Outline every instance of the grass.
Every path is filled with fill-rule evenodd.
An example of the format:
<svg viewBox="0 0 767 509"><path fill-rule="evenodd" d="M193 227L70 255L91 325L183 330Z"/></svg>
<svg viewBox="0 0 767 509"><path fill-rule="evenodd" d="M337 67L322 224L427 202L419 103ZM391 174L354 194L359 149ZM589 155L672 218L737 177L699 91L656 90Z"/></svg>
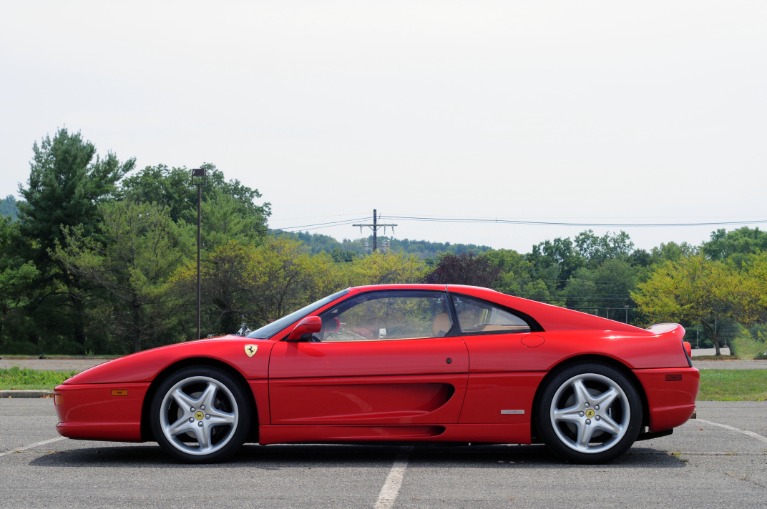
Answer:
<svg viewBox="0 0 767 509"><path fill-rule="evenodd" d="M78 372L76 371L46 371L15 367L16 366L6 369L0 369L0 390L51 390L65 380Z"/></svg>
<svg viewBox="0 0 767 509"><path fill-rule="evenodd" d="M767 401L767 370L727 370L707 369L701 371L701 381L699 394L697 399L704 401ZM64 372L60 371L47 371L35 370L24 368L12 367L8 369L0 369L0 390L51 390L66 379L74 375L77 371Z"/></svg>
<svg viewBox="0 0 767 509"><path fill-rule="evenodd" d="M767 369L751 370L729 370L707 369L700 371L701 381L698 400L709 401L767 401Z"/></svg>

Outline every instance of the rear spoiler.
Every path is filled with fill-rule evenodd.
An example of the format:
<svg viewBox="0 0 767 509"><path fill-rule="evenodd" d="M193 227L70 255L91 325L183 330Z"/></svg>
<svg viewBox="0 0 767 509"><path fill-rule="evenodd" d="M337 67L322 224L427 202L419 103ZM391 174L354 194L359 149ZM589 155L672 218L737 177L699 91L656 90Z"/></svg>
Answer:
<svg viewBox="0 0 767 509"><path fill-rule="evenodd" d="M662 323L658 324L654 324L646 329L656 335L670 335L674 337L678 337L680 339L684 338L685 333L685 329L680 325L676 323Z"/></svg>
<svg viewBox="0 0 767 509"><path fill-rule="evenodd" d="M662 323L650 326L647 330L658 336L665 336L675 338L680 341L690 366L692 366L692 354L691 343L684 341L685 331L684 327L675 323Z"/></svg>

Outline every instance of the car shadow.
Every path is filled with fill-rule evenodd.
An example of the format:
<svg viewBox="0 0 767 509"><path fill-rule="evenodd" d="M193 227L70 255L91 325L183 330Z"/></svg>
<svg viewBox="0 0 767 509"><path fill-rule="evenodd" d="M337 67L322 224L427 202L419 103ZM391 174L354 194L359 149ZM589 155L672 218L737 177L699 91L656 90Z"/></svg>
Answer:
<svg viewBox="0 0 767 509"><path fill-rule="evenodd" d="M214 464L187 464L173 461L155 443L108 446L97 445L53 452L38 457L29 463L34 466L47 467L65 467L154 468L158 467L186 469L203 468L252 468L266 470L277 470L308 466L339 467L357 466L364 468L390 467L395 460L407 458L409 467L448 468L541 468L615 469L644 467L661 468L684 468L687 463L669 452L652 448L634 447L621 457L608 464L582 465L565 462L552 454L542 445L462 445L425 444L411 445L340 445L310 444L262 446L247 444L230 461Z"/></svg>

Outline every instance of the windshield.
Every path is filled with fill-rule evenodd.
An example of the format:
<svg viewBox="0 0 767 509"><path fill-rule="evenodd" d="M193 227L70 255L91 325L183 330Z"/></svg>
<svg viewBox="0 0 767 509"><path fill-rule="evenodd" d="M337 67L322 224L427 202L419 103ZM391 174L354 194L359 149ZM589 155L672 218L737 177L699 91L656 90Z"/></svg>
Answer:
<svg viewBox="0 0 767 509"><path fill-rule="evenodd" d="M260 339L267 339L302 317L308 315L336 299L349 292L345 289L306 306L266 325L248 334L247 338Z"/></svg>

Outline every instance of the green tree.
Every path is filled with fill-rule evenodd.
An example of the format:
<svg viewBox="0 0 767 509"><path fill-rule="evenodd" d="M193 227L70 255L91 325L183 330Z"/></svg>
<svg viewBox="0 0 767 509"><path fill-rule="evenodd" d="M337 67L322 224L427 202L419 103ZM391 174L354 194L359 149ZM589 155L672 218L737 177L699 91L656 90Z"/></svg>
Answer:
<svg viewBox="0 0 767 509"><path fill-rule="evenodd" d="M637 281L637 269L630 265L627 258L613 258L606 260L594 268L580 268L568 283L565 292L567 299L567 307L593 312L603 311L603 315L614 319L628 321L628 309L634 306L631 296Z"/></svg>
<svg viewBox="0 0 767 509"><path fill-rule="evenodd" d="M403 253L385 253L377 251L367 256L358 258L347 264L347 269L345 273L348 282L342 286L355 286L360 285L383 284L413 283L422 281L427 271L425 262L414 255L407 255Z"/></svg>
<svg viewBox="0 0 767 509"><path fill-rule="evenodd" d="M510 294L525 297L529 297L529 292L533 289L530 287L532 280L530 275L531 269L531 264L525 256L513 250L500 249L484 253L480 256L498 269L498 274L492 287L499 291Z"/></svg>
<svg viewBox="0 0 767 509"><path fill-rule="evenodd" d="M667 261L678 261L684 258L696 255L699 252L697 248L687 243L678 244L674 242L670 242L668 243L662 243L651 250L651 262L654 264L660 264Z"/></svg>
<svg viewBox="0 0 767 509"><path fill-rule="evenodd" d="M18 216L18 205L16 200L14 196L8 194L4 199L0 200L0 216L8 217L15 220Z"/></svg>
<svg viewBox="0 0 767 509"><path fill-rule="evenodd" d="M93 287L101 289L107 301L91 302L91 308L99 310L107 309L109 319L94 320L93 328L108 332L109 338L121 345L123 350L138 351L146 347L183 339L178 328L179 312L169 291L168 278L192 251L191 246L185 244L179 228L171 219L166 208L153 204L118 201L103 204L102 243L86 235L82 226L65 228L65 239L57 247L54 256L68 271L88 281Z"/></svg>
<svg viewBox="0 0 767 509"><path fill-rule="evenodd" d="M24 243L19 233L18 223L12 221L7 217L0 217L0 352L15 353L39 353L36 349L34 343L26 342L25 331L29 325L29 319L26 309L35 296L34 282L38 280L39 273L32 262L24 260L19 254L19 246Z"/></svg>
<svg viewBox="0 0 767 509"><path fill-rule="evenodd" d="M101 220L99 204L113 197L117 182L134 167L134 159L121 163L114 154L110 153L103 159L99 157L93 144L82 139L80 133L71 133L61 128L53 138L45 137L40 144L34 143L30 175L27 187L21 187L20 192L25 200L19 203L20 232L27 240L30 247L28 256L40 274L39 285L53 288L66 296L69 311L68 324L71 337L80 345L85 345L85 309L83 301L84 286L79 276L50 255L64 239L64 230L68 227L78 227L84 237L99 238Z"/></svg>
<svg viewBox="0 0 767 509"><path fill-rule="evenodd" d="M206 255L201 267L203 316L203 324L206 334L232 333L238 330L243 322L252 327L261 326L344 286L337 277L338 272L330 256L325 253L311 255L301 243L291 239L269 237L259 246L245 245L234 240L218 246ZM179 295L186 296L189 309L195 309L192 302L196 289L196 264L190 261L178 270L172 278Z"/></svg>
<svg viewBox="0 0 767 509"><path fill-rule="evenodd" d="M741 287L738 291L738 293L746 296L743 306L743 313L746 317L745 324L759 323L763 324L767 323L767 250L748 255L737 262L731 265L741 272Z"/></svg>
<svg viewBox="0 0 767 509"><path fill-rule="evenodd" d="M525 286L524 292L521 296L530 299L559 305L562 303L551 291L548 285L542 280L534 280Z"/></svg>
<svg viewBox="0 0 767 509"><path fill-rule="evenodd" d="M202 242L206 249L210 250L229 242L234 241L244 244L256 244L261 242L265 234L265 217L262 211L253 211L249 213L243 208L243 204L234 197L221 191L214 191L212 196L203 203L201 208L202 222ZM196 224L192 227L196 231Z"/></svg>
<svg viewBox="0 0 767 509"><path fill-rule="evenodd" d="M183 168L170 168L163 164L155 166L148 166L122 180L119 191L120 198L139 203L151 203L160 204L166 207L172 220L177 223L183 220L193 222L196 217L196 205L197 193L192 181L191 172Z"/></svg>
<svg viewBox="0 0 767 509"><path fill-rule="evenodd" d="M454 254L446 253L440 257L437 266L426 276L425 281L429 283L462 284L486 287L492 287L498 278L501 271L500 267L487 258L469 253Z"/></svg>
<svg viewBox="0 0 767 509"><path fill-rule="evenodd" d="M210 249L227 241L229 237L256 242L267 233L266 221L271 212L269 203L256 204L261 197L259 191L243 185L237 180L226 180L224 174L213 165L205 164L207 175L203 181L202 194L202 234L205 245ZM120 195L135 202L156 203L167 207L174 222L196 225L197 219L197 181L191 177L191 171L185 168L169 168L163 165L144 168L139 172L124 179L120 189Z"/></svg>
<svg viewBox="0 0 767 509"><path fill-rule="evenodd" d="M658 265L648 280L638 285L632 296L642 312L653 322L669 322L697 323L701 324L707 335L713 339L717 356L721 355L720 328L716 326L726 320L730 320L746 325L753 323L755 318L752 313L754 296L740 274L722 262L710 260L699 254L674 261L670 260Z"/></svg>
<svg viewBox="0 0 767 509"><path fill-rule="evenodd" d="M762 231L758 228L753 228L743 227L736 230L728 232L723 229L719 229L712 233L710 240L702 244L701 251L708 257L713 260L730 260L738 264L744 262L747 256L753 254L767 251L767 232Z"/></svg>
<svg viewBox="0 0 767 509"><path fill-rule="evenodd" d="M233 333L239 329L241 320L260 323L263 317L254 309L259 305L251 299L258 299L257 289L263 287L264 281L253 272L258 269L255 252L253 248L232 241L218 246L205 253L205 259L201 266L201 325L205 335L219 335L225 333ZM197 274L196 260L190 259L174 273L171 279L177 295L185 304L190 324L195 323L194 314L196 310ZM187 327L187 338L194 339L196 328Z"/></svg>
<svg viewBox="0 0 767 509"><path fill-rule="evenodd" d="M591 267L596 267L608 260L619 258L627 258L633 252L633 243L627 233L622 231L617 234L607 233L600 237L594 234L592 230L587 230L577 235L574 241L576 249L579 255L585 259L587 264Z"/></svg>
<svg viewBox="0 0 767 509"><path fill-rule="evenodd" d="M534 280L540 280L545 283L552 294L564 289L568 281L577 269L585 265L586 260L577 250L573 241L568 238L556 238L552 241L547 241L534 245L527 258L531 265L531 275Z"/></svg>
<svg viewBox="0 0 767 509"><path fill-rule="evenodd" d="M248 271L244 276L260 283L258 289L252 292L253 301L260 316L262 324L282 316L342 287L333 278L334 269L331 258L326 254L311 255L301 243L284 239L269 240L254 250L254 257Z"/></svg>

